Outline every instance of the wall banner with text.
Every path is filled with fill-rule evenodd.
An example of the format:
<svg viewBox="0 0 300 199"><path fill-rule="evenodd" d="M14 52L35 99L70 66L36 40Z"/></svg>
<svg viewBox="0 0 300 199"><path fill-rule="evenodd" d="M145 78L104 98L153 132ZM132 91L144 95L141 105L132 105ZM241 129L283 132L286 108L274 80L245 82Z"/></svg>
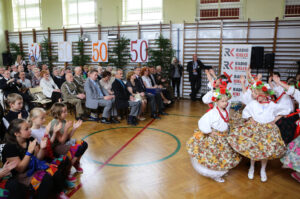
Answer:
<svg viewBox="0 0 300 199"><path fill-rule="evenodd" d="M222 63L221 74L224 74L229 76L232 82L228 84L228 90L229 88L232 95L232 101L234 102L238 102L242 92L242 89L240 79L240 75L244 75L245 77L247 68L250 64L251 58L251 54L252 46L250 45L223 45L222 52Z"/></svg>

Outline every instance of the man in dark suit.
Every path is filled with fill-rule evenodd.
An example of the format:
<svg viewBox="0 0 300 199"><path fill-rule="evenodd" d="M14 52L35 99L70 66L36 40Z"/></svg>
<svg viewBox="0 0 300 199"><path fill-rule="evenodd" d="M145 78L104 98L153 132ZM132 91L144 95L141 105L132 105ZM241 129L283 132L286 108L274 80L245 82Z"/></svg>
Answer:
<svg viewBox="0 0 300 199"><path fill-rule="evenodd" d="M141 71L141 68L137 67L134 70L134 72L136 76L135 82L137 89L138 92L140 93L144 93L147 98L148 102L150 103L151 111L151 117L155 119L160 119L159 114L162 115L168 115L167 113L163 112L164 107L162 99L159 93L155 94L148 93L146 92L146 88L140 75ZM158 109L158 113L157 115L157 108Z"/></svg>
<svg viewBox="0 0 300 199"><path fill-rule="evenodd" d="M55 83L58 87L60 90L62 85L65 81L65 76L60 74L62 72L58 67L54 67L53 69L52 78Z"/></svg>
<svg viewBox="0 0 300 199"><path fill-rule="evenodd" d="M192 90L191 94L191 98L194 102L196 100L196 96L198 92L201 87L201 74L202 70L206 70L212 68L206 66L197 58L197 54L194 54L193 57L193 61L188 62L187 69L187 70L189 73L189 80L191 84L191 90Z"/></svg>
<svg viewBox="0 0 300 199"><path fill-rule="evenodd" d="M115 100L117 109L122 109L130 107L131 108L128 119L128 124L131 125L137 125L137 116L139 115L141 107L141 101L136 101L136 99L132 96L130 94L126 86L122 80L123 76L123 70L119 69L118 69L115 75L115 80L112 85L112 89L114 92L115 96Z"/></svg>

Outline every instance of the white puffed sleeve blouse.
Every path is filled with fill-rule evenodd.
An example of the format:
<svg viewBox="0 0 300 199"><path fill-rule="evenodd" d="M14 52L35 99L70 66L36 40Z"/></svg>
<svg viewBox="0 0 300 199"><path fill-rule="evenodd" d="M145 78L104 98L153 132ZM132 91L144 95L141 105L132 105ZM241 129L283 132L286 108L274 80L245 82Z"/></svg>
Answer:
<svg viewBox="0 0 300 199"><path fill-rule="evenodd" d="M203 115L198 122L198 127L200 131L207 134L212 132L212 129L214 129L222 132L227 130L228 128L228 124L223 120L218 111L216 108L216 107L211 110ZM220 110L223 115L224 118L226 118L226 112Z"/></svg>
<svg viewBox="0 0 300 199"><path fill-rule="evenodd" d="M261 104L258 101L254 100L247 104L246 106L242 113L242 118L243 118L247 119L252 117L256 122L264 124L267 123L269 123L275 120L276 116L282 115L286 115L287 113L287 111L285 107L279 104L276 104L273 102Z"/></svg>

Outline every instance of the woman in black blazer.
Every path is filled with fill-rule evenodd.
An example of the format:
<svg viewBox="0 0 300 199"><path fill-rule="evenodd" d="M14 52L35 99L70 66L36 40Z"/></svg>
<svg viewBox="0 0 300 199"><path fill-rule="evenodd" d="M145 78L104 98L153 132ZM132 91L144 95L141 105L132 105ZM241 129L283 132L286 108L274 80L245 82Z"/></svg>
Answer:
<svg viewBox="0 0 300 199"><path fill-rule="evenodd" d="M180 84L183 70L183 66L181 65L176 57L173 57L170 69L170 76L172 79L172 84L174 96L175 96L175 86L177 90L177 99L181 98L180 97Z"/></svg>

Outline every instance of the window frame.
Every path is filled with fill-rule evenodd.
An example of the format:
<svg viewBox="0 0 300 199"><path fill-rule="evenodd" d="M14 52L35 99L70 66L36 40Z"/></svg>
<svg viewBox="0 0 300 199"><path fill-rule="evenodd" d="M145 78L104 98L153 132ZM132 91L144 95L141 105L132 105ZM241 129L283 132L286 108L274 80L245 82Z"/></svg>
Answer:
<svg viewBox="0 0 300 199"><path fill-rule="evenodd" d="M27 18L28 20L26 9L31 8L35 8L34 4L26 4L26 0L22 0L24 1L24 4L21 6L20 7L19 0L12 0L11 3L12 3L13 17L13 25L14 31L28 31L34 29L38 30L42 29L42 13L41 4L41 0L38 0L39 19L39 26L37 27L32 26L28 26L28 23ZM22 27L21 22L22 21L21 16L22 15L20 10L23 8L24 9L25 21L25 27ZM13 6L15 5L14 1L17 1L18 3L17 7ZM15 15L17 15L18 19L15 19ZM16 21L18 24L16 28Z"/></svg>
<svg viewBox="0 0 300 199"><path fill-rule="evenodd" d="M94 7L94 22L92 23L88 23L80 24L79 21L80 16L79 15L79 2L82 0L62 0L62 7L63 23L63 27L70 28L87 27L95 27L97 24L98 17L97 8L98 5L97 0L85 0L88 1L93 1L95 6ZM67 13L65 13L65 9L69 8L67 7L69 6L65 6L67 1L68 2L72 1L76 2L77 12L76 11L76 16L77 24L71 24L67 23L65 24L66 19L65 18L66 15L69 18L70 15ZM69 5L69 3L66 4Z"/></svg>
<svg viewBox="0 0 300 199"><path fill-rule="evenodd" d="M244 9L245 1L243 0L239 0L239 2L222 2L222 0L216 0L219 2L213 3L202 3L201 5L201 0L197 0L197 15L195 19L197 21L214 21L227 20L242 21L244 18ZM239 9L239 16L221 16L222 9L234 9L237 8ZM217 10L218 12L218 16L209 18L210 17L201 17L201 10L211 10Z"/></svg>
<svg viewBox="0 0 300 199"><path fill-rule="evenodd" d="M145 8L143 6L143 1L145 0L139 0L141 1L140 12L141 19L139 20L127 20L128 16L127 11L128 13L128 10L126 4L131 0L122 0L122 17L121 24L124 25L133 25L138 23L141 24L153 24L161 22L163 22L163 0L161 0L161 9L160 7L161 13L161 18L159 19L152 19L144 20L143 17L145 13L144 12Z"/></svg>
<svg viewBox="0 0 300 199"><path fill-rule="evenodd" d="M288 20L299 20L300 18L300 13L298 14L299 16L286 16L286 11L287 5L296 5L300 6L300 2L297 3L299 4L292 4L288 3L288 0L285 0L284 3L284 8L283 19Z"/></svg>

